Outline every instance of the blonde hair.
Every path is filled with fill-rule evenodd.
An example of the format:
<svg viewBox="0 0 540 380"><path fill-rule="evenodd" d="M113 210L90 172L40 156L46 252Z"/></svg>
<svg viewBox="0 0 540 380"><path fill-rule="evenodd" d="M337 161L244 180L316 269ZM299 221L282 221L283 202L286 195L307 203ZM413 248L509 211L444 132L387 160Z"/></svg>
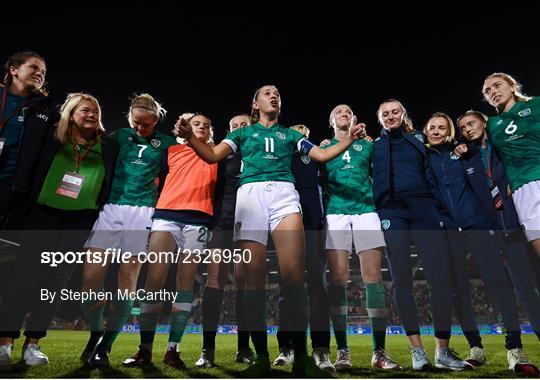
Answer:
<svg viewBox="0 0 540 380"><path fill-rule="evenodd" d="M131 100L131 103L127 118L131 126L132 123L132 109L139 109L149 113L155 116L157 120L163 119L166 115L167 111L163 108L161 104L154 99L150 94L144 93L136 96Z"/></svg>
<svg viewBox="0 0 540 380"><path fill-rule="evenodd" d="M400 101L391 98L382 102L379 107L377 112L377 116L379 124L384 128L384 123L382 119L382 113L381 109L382 105L389 103L393 103L393 102L398 104L402 110L403 114L402 126L404 127L407 132L412 132L414 129L412 121L409 117L407 111Z"/></svg>
<svg viewBox="0 0 540 380"><path fill-rule="evenodd" d="M105 129L102 123L101 116L101 108L97 99L92 95L80 92L82 93L69 93L60 109L60 118L55 133L55 137L63 144L67 144L70 140L72 123L70 119L74 111L83 100L87 100L93 103L98 110L98 126L96 130L96 139L100 142L100 135L105 134Z"/></svg>
<svg viewBox="0 0 540 380"><path fill-rule="evenodd" d="M449 115L443 112L434 112L430 117L424 126L423 131L423 133L427 135L427 131L429 126L429 122L434 118L443 118L447 121L449 129L449 136L447 136L446 142L450 142L455 140L455 129L454 124L452 120Z"/></svg>
<svg viewBox="0 0 540 380"><path fill-rule="evenodd" d="M206 142L204 143L209 144L213 144L214 142L213 138L214 136L214 132L211 120L206 116L203 114L186 112L186 113L181 114L180 117L181 118L185 119L190 125L192 119L197 116L201 116L205 117L208 121L210 126L210 133L208 138ZM180 137L175 138L179 144L186 144L189 142L185 139Z"/></svg>
<svg viewBox="0 0 540 380"><path fill-rule="evenodd" d="M296 130L297 131L304 135L307 138L309 138L310 133L310 129L306 126L302 124L298 124L290 127L290 129Z"/></svg>
<svg viewBox="0 0 540 380"><path fill-rule="evenodd" d="M502 79L506 82L511 86L515 86L516 89L513 95L517 102L525 102L533 98L527 95L522 92L522 86L515 78L508 74L500 72L496 72L491 74L485 78L484 82L491 78L497 77ZM484 95L484 100L487 100L485 94L482 88L482 92Z"/></svg>

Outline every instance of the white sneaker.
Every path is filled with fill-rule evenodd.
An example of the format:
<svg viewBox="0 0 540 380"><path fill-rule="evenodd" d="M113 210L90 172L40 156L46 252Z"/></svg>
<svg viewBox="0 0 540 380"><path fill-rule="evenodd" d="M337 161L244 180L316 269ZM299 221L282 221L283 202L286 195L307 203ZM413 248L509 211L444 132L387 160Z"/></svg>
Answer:
<svg viewBox="0 0 540 380"><path fill-rule="evenodd" d="M488 364L487 357L484 349L479 347L474 346L476 347L472 347L468 356L465 360L467 362L475 367L482 366L480 365Z"/></svg>
<svg viewBox="0 0 540 380"><path fill-rule="evenodd" d="M0 345L0 372L10 371L11 369L11 360L12 348L12 344L8 344L4 345Z"/></svg>
<svg viewBox="0 0 540 380"><path fill-rule="evenodd" d="M336 361L334 364L336 370L339 371L350 371L352 368L352 361L350 353L350 351L347 347L346 349L339 349L337 352L337 356Z"/></svg>
<svg viewBox="0 0 540 380"><path fill-rule="evenodd" d="M522 373L528 376L534 377L538 377L539 372L536 366L531 363L521 348L515 348L507 351L507 358L510 370L512 370L517 373Z"/></svg>
<svg viewBox="0 0 540 380"><path fill-rule="evenodd" d="M47 356L42 352L41 353L40 347L36 344L29 344L23 347L23 359L28 366L37 366L44 365L48 364L49 360Z"/></svg>
<svg viewBox="0 0 540 380"><path fill-rule="evenodd" d="M322 370L326 371L332 374L335 374L336 370L334 366L329 359L329 352L328 348L324 347L317 347L313 349L312 356L314 360L316 365Z"/></svg>
<svg viewBox="0 0 540 380"><path fill-rule="evenodd" d="M292 349L286 348L280 349L280 353L276 359L274 360L273 365L278 366L284 366L292 364L294 361L294 353Z"/></svg>

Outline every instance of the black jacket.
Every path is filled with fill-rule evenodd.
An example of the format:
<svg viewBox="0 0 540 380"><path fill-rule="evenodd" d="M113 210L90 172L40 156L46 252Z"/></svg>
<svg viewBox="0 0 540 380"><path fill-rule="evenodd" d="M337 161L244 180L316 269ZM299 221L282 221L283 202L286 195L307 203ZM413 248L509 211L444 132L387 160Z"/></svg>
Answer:
<svg viewBox="0 0 540 380"><path fill-rule="evenodd" d="M39 146L27 144L24 149L31 149L33 148L37 150L41 147L37 163L33 169L29 174L28 196L22 204L22 208L19 212L27 212L35 206L44 182L56 154L63 145L54 136L55 128L48 128L43 142L37 141L32 141ZM112 183L116 161L119 152L119 148L117 143L106 135L101 136L102 157L105 169L105 174L100 192L98 198L98 204L100 209L103 207L108 199Z"/></svg>
<svg viewBox="0 0 540 380"><path fill-rule="evenodd" d="M21 143L18 154L17 165L15 175L13 179L12 190L17 193L22 194L28 193L32 178L34 177L34 169L40 158L40 153L48 130L54 129L54 124L59 120L59 114L53 102L47 97L40 95L33 95L30 100L29 104L23 108L22 112L24 119L23 129L21 139Z"/></svg>

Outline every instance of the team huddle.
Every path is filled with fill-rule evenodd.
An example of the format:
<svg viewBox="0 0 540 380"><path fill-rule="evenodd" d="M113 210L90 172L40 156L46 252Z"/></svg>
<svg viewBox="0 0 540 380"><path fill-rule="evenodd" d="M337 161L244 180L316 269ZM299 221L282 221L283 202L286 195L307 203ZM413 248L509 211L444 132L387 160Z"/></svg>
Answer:
<svg viewBox="0 0 540 380"><path fill-rule="evenodd" d="M40 253L53 242L56 250L84 250L98 255L116 248L134 255L118 267L117 282L118 293L136 292L144 255L149 252L177 252L176 285L170 316L170 331L163 361L175 369L186 369L179 348L192 311L195 281L201 260L182 260L188 253L212 251L216 255L236 249L250 253L237 263L209 260L202 304L203 344L196 368L214 367L215 343L225 285L231 269L234 274L238 346L235 361L246 364L243 376L267 378L271 369L267 338L266 252L269 234L278 259L280 279L278 343L280 352L273 365L291 365L296 377L327 376L354 368L347 339L349 255L357 252L366 293L365 305L372 330L372 367L392 372L403 369L386 351L387 297L381 274L382 259L386 257L391 274L394 303L410 344L412 370L426 370L433 367L465 371L488 363L471 301L467 257L469 252L503 323L509 370L537 376L539 371L523 351L515 296L524 307L536 335L540 340L540 296L532 259L540 258L540 100L523 95L520 84L510 75L496 72L483 80L483 97L497 111L492 118L471 109L453 121L446 113L434 112L421 131L414 128L403 104L393 98L383 101L376 112L383 131L374 141L347 104L336 105L328 115L333 138L318 145L309 140L309 129L302 125L287 127L278 123L282 101L277 87L267 84L256 91L251 103L251 113L232 116L226 138L216 144L209 116L184 112L177 120L172 136L154 129L167 112L149 93L133 97L128 112L128 125L109 134L103 129L99 100L86 93L70 93L59 109L49 100L45 87L46 61L36 53L26 51L10 56L5 66L0 123L0 203L3 233L22 247L19 259L2 264L0 297L0 370L11 370L11 352L27 315L23 358L27 365L45 365L50 360L38 347L59 307L61 301L39 302L39 289L59 291L67 286L76 264L62 263L52 268L40 264ZM90 368L110 367L109 354L134 305L134 300L118 297L109 301L87 299L80 305L91 335L79 359ZM143 294L150 295L140 302L140 345L135 354L122 362L126 367L151 365L155 330L162 317L165 301L149 296L164 290L171 262L148 262ZM410 245L416 246L430 290L430 303L436 348L433 363L424 349L413 289ZM108 265L85 262L81 292L99 292L104 286ZM467 358L460 358L450 347L452 316L454 312L471 349ZM331 328L337 345L336 362L329 361ZM308 355L307 340L308 325L313 353Z"/></svg>

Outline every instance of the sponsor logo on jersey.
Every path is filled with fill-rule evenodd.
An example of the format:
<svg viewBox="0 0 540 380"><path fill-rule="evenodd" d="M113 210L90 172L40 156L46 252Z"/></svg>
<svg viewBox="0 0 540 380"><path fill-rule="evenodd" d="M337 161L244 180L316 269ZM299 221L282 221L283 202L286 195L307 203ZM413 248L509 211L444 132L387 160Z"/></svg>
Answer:
<svg viewBox="0 0 540 380"><path fill-rule="evenodd" d="M381 221L381 224L382 228L386 230L389 229L391 223L390 220L385 219Z"/></svg>
<svg viewBox="0 0 540 380"><path fill-rule="evenodd" d="M361 145L353 145L353 149L358 152L362 151L363 146Z"/></svg>
<svg viewBox="0 0 540 380"><path fill-rule="evenodd" d="M41 113L37 113L39 114L36 114L36 117L41 119L45 121L49 121L48 120L49 117L46 115Z"/></svg>
<svg viewBox="0 0 540 380"><path fill-rule="evenodd" d="M307 165L307 164L311 163L309 162L311 161L309 156L303 155L301 157L302 162Z"/></svg>
<svg viewBox="0 0 540 380"><path fill-rule="evenodd" d="M414 135L420 142L424 143L424 137L420 134L416 134Z"/></svg>
<svg viewBox="0 0 540 380"><path fill-rule="evenodd" d="M519 116L522 117L526 117L530 115L532 111L531 110L530 108L525 108L527 109L520 110L518 113Z"/></svg>
<svg viewBox="0 0 540 380"><path fill-rule="evenodd" d="M284 133L280 132L276 132L276 136L280 139L282 140L286 139L286 135Z"/></svg>
<svg viewBox="0 0 540 380"><path fill-rule="evenodd" d="M497 126L502 124L503 122L502 118L501 120L497 121L496 126L497 124Z"/></svg>
<svg viewBox="0 0 540 380"><path fill-rule="evenodd" d="M151 141L151 145L155 148L159 147L161 145L161 141L158 139L152 139Z"/></svg>

